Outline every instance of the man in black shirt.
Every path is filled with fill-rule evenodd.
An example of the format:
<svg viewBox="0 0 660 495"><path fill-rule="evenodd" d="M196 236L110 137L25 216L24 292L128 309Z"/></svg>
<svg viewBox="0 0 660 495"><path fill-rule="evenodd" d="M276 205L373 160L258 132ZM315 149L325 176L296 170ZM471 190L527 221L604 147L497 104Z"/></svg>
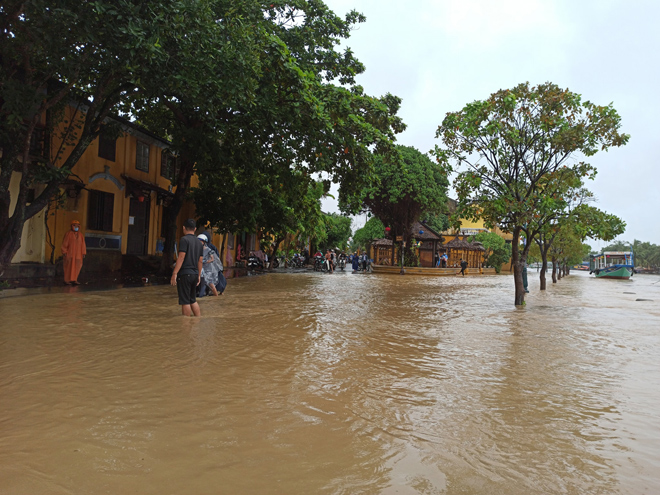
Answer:
<svg viewBox="0 0 660 495"><path fill-rule="evenodd" d="M200 282L200 276L202 268L203 252L203 247L201 242L194 235L196 224L194 219L189 219L184 222L183 229L184 235L179 241L178 255L171 279L171 285L176 285L183 316L200 316L201 312L198 304L196 300L196 289Z"/></svg>
<svg viewBox="0 0 660 495"><path fill-rule="evenodd" d="M465 276L465 270L468 266L468 262L462 259L461 260L460 265L461 269L459 273Z"/></svg>

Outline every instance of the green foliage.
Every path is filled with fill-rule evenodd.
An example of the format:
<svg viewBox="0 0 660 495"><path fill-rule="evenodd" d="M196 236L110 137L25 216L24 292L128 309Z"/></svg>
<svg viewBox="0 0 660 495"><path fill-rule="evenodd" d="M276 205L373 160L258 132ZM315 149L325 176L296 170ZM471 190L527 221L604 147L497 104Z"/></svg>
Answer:
<svg viewBox="0 0 660 495"><path fill-rule="evenodd" d="M381 239L385 237L385 227L381 221L376 217L372 216L365 224L365 225L354 233L353 238L356 250L357 248L366 249L375 239Z"/></svg>
<svg viewBox="0 0 660 495"><path fill-rule="evenodd" d="M348 240L351 235L351 219L348 217L334 213L328 215L324 215L324 221L327 233L325 243L325 248L334 249L346 250L348 246Z"/></svg>
<svg viewBox="0 0 660 495"><path fill-rule="evenodd" d="M520 251L518 247L521 233L528 239L534 239L546 224L554 221L559 213L566 210L567 198L564 193L577 190L583 178L593 179L596 171L590 164L572 159L575 154L591 156L598 151L626 144L630 136L619 132L620 117L611 105L601 106L582 100L581 96L550 83L532 86L525 82L510 90L499 90L486 100L469 103L461 111L448 113L435 135L442 140L444 147L436 146L435 155L440 165L450 174L456 166L457 176L453 184L458 196L458 216L474 220L482 217L487 226L498 226L505 232L513 233L512 259L516 283L516 305L525 300L522 284L522 269L531 245L529 241Z"/></svg>
<svg viewBox="0 0 660 495"><path fill-rule="evenodd" d="M486 266L494 267L497 273L500 273L502 265L509 262L512 250L511 244L507 243L502 237L495 233L491 232L481 232L471 238L471 242L474 241L480 242L485 248L484 259Z"/></svg>
<svg viewBox="0 0 660 495"><path fill-rule="evenodd" d="M574 227L578 236L583 240L587 237L609 241L621 234L625 233L626 222L615 215L604 212L592 206L582 204L573 210L568 220L574 222Z"/></svg>
<svg viewBox="0 0 660 495"><path fill-rule="evenodd" d="M550 247L548 253L552 260L554 265L558 263L561 265L572 265L580 263L589 253L589 246L583 243L580 235L573 224L563 224L560 228L554 241Z"/></svg>
<svg viewBox="0 0 660 495"><path fill-rule="evenodd" d="M150 101L137 100L131 111L155 132L167 129L175 149L187 165L178 179L176 194L183 194L193 172L200 178L199 187L194 196L200 214L214 219L213 223L228 229L249 224L251 229L258 225L279 239L284 232L311 232L310 237L321 244L328 236L321 226L317 207L301 210L300 199L315 177L326 177L326 193L331 182L338 184L340 198L349 208L354 207L356 195L371 177L373 150L386 154L391 153L394 135L406 128L397 115L400 99L389 94L379 98L366 95L361 87L355 84L355 76L365 69L349 50L339 53L337 46L364 17L352 11L342 20L321 1L308 2L286 1L271 5L248 2L224 2L209 0L216 18L227 20L226 30L216 46L205 40L206 49L198 50L195 42L188 43L190 53L185 58L191 77L181 80L181 90L170 92L155 80L149 87ZM301 224L299 219L310 217L309 224ZM214 200L225 204L213 206ZM208 52L217 54L211 59Z"/></svg>
<svg viewBox="0 0 660 495"><path fill-rule="evenodd" d="M428 212L444 211L447 201L446 195L448 180L442 169L426 155L411 147L398 145L396 149L397 153L389 156L376 155L374 180L362 193L362 208L369 211L386 225L393 229L392 235L403 236L409 251L412 225Z"/></svg>
<svg viewBox="0 0 660 495"><path fill-rule="evenodd" d="M444 213L429 212L422 216L422 222L435 231L439 233L443 232L449 229L451 224L448 215Z"/></svg>
<svg viewBox="0 0 660 495"><path fill-rule="evenodd" d="M171 221L183 203L193 173L199 173L203 187L221 185L223 189L205 192L204 206L214 197L234 198L247 205L259 203L258 211L268 212L268 202L277 217L289 216L286 208L296 208L300 202L292 194L306 190L321 172L340 185L340 195L346 205L355 208L357 194L371 178L373 151L390 155L395 134L406 127L396 114L401 100L390 94L377 98L365 94L354 78L365 69L350 50L338 51L337 47L365 17L353 11L341 19L321 1L286 0L272 4L240 0L163 1L103 0L88 2L34 0L29 2L6 1L0 9L2 71L0 75L0 146L3 150L0 179L0 247L8 239L19 239L23 221L42 209L88 146L107 125L106 117L118 113L129 114L155 133L169 138L179 159L180 171L173 181L175 196L168 214ZM6 228L9 206L8 181L21 156L28 154L30 134L42 114L72 101L86 102L88 108L66 123L65 140L67 151L57 150L61 163L49 156L31 168L39 171L25 181L11 231ZM33 205L25 205L24 192L32 180L49 184ZM271 220L243 212L231 214L235 221L271 224ZM281 195L272 194L280 183L287 191ZM264 185L249 189L264 176L269 176ZM174 242L171 228L166 241L166 248ZM234 187L248 196L229 190Z"/></svg>
<svg viewBox="0 0 660 495"><path fill-rule="evenodd" d="M291 170L290 175L248 176L241 173L205 176L199 187L192 190L191 195L195 202L200 219L204 222L209 222L221 233L262 230L265 235L274 237L276 248L287 235L292 234L301 240L309 238L316 244L326 242L328 231L325 217L320 208L320 199L324 192L323 184L316 182L309 182Z"/></svg>

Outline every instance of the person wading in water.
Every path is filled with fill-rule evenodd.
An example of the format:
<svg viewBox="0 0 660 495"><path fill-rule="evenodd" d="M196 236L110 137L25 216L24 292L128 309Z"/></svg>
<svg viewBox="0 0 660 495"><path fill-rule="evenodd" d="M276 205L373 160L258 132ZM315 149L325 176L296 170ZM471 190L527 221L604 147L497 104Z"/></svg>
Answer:
<svg viewBox="0 0 660 495"><path fill-rule="evenodd" d="M179 298L179 304L182 308L182 314L185 316L201 316L201 312L198 304L196 300L196 289L200 282L201 273L203 265L203 246L200 240L194 236L196 224L194 219L189 219L184 222L183 229L184 235L179 241L178 255L171 279L171 285L176 286Z"/></svg>
<svg viewBox="0 0 660 495"><path fill-rule="evenodd" d="M455 275L462 274L464 277L465 275L465 270L468 266L468 262L464 260L462 258L460 262L461 270Z"/></svg>

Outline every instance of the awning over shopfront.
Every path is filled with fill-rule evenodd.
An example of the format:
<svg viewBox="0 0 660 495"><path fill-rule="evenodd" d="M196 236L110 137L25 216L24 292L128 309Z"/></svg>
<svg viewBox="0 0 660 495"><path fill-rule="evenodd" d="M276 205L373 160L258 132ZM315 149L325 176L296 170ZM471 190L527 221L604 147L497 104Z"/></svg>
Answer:
<svg viewBox="0 0 660 495"><path fill-rule="evenodd" d="M126 197L132 196L139 199L140 197L144 198L149 197L152 192L156 193L157 202L168 207L175 195L172 192L162 188L156 184L146 181L130 177L124 174L121 174L122 179L126 180L126 188L125 193Z"/></svg>

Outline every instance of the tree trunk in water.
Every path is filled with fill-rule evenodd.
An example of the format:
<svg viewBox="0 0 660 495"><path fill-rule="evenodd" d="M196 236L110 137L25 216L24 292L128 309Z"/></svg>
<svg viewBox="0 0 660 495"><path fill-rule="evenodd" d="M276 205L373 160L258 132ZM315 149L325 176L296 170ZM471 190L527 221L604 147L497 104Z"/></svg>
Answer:
<svg viewBox="0 0 660 495"><path fill-rule="evenodd" d="M557 268L557 279L560 280L562 279L562 267L560 263L559 266Z"/></svg>
<svg viewBox="0 0 660 495"><path fill-rule="evenodd" d="M525 293L522 274L526 259L522 259L521 253L519 249L520 227L514 228L512 243L512 266L514 274L515 294L514 304L517 306L521 306L525 304L524 297L525 297Z"/></svg>
<svg viewBox="0 0 660 495"><path fill-rule="evenodd" d="M540 277L540 290L546 290L546 273L548 266L547 251L541 251L542 259L542 264L539 279Z"/></svg>
<svg viewBox="0 0 660 495"><path fill-rule="evenodd" d="M557 283L557 262L556 258L553 257L552 260L553 267L552 272L552 279L553 283Z"/></svg>

